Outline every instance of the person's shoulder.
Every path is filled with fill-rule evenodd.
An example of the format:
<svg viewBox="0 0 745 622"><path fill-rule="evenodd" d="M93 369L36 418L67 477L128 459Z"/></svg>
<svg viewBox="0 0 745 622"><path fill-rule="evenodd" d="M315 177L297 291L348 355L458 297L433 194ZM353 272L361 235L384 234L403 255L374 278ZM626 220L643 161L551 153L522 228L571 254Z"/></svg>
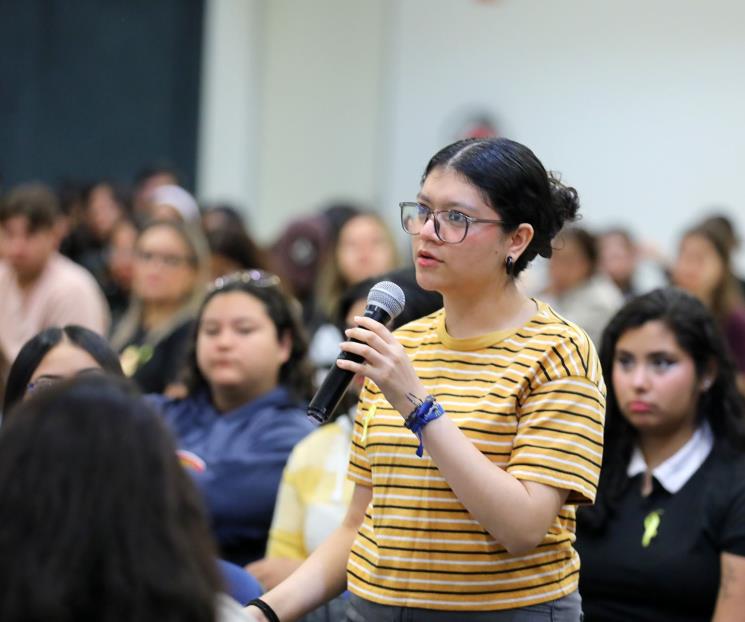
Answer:
<svg viewBox="0 0 745 622"><path fill-rule="evenodd" d="M535 300L539 310L518 333L530 347L536 361L541 361L547 358L552 362L553 375L584 377L599 385L603 384L599 358L592 340L583 328L560 314L548 304L540 300Z"/></svg>
<svg viewBox="0 0 745 622"><path fill-rule="evenodd" d="M60 253L57 253L49 259L49 263L47 267L50 285L54 286L65 291L69 292L71 288L88 290L89 291L100 292L100 288L92 274L86 269Z"/></svg>

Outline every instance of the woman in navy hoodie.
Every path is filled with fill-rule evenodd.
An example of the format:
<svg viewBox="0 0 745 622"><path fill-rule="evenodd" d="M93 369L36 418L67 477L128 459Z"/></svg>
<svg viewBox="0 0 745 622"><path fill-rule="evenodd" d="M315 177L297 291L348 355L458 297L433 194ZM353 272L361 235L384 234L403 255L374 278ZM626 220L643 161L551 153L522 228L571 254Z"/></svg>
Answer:
<svg viewBox="0 0 745 622"><path fill-rule="evenodd" d="M300 306L280 289L279 277L262 271L252 270L221 277L215 281L198 313L195 333L187 362L186 397L179 399L153 396L178 439L182 463L190 469L204 497L223 559L243 565L263 556L282 470L292 447L314 427L306 416L307 401L312 391L312 372L306 359L307 341L300 320Z"/></svg>

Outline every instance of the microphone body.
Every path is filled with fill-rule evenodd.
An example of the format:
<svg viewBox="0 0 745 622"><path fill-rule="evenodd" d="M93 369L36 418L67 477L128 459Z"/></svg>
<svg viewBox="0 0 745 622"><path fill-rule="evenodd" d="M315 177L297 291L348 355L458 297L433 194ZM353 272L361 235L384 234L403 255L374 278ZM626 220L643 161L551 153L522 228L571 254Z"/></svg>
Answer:
<svg viewBox="0 0 745 622"><path fill-rule="evenodd" d="M332 416L354 376L353 372L341 369L334 365L325 377L321 386L311 401L308 408L308 416L321 423L328 421ZM405 295L398 285L388 281L383 281L372 288L368 297L364 315L384 324L399 315L403 309L405 302ZM361 356L343 351L338 358L360 362L364 360Z"/></svg>

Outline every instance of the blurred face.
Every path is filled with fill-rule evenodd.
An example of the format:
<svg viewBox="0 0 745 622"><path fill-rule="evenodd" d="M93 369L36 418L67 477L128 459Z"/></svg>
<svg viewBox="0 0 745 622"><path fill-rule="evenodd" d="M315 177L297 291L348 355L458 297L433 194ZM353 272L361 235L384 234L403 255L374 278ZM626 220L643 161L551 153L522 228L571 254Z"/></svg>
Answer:
<svg viewBox="0 0 745 622"><path fill-rule="evenodd" d="M633 246L631 246L623 236L616 234L607 234L600 237L599 253L600 267L602 271L618 285L623 287L630 282L636 267L636 258Z"/></svg>
<svg viewBox="0 0 745 622"><path fill-rule="evenodd" d="M419 234L411 238L417 281L424 289L437 291L446 296L457 291L476 294L491 286L506 282L504 264L510 239L497 224L477 223L470 225L465 239L460 244L446 244L436 236L433 220L429 218ZM486 202L477 188L456 172L447 168L437 168L430 172L417 195L417 202L435 211L454 209L474 218L498 220L499 216Z"/></svg>
<svg viewBox="0 0 745 622"><path fill-rule="evenodd" d="M110 242L108 258L109 270L116 283L125 290L130 290L134 269L134 254L137 237L137 231L135 227L129 223L123 222L113 230Z"/></svg>
<svg viewBox="0 0 745 622"><path fill-rule="evenodd" d="M701 235L689 235L684 238L680 244L678 256L674 265L672 277L675 284L708 303L712 294L724 276L724 266L720 257L711 242Z"/></svg>
<svg viewBox="0 0 745 622"><path fill-rule="evenodd" d="M144 231L136 243L133 279L133 291L144 303L161 304L177 304L188 298L196 284L197 274L192 253L187 243L178 232L166 226L154 226Z"/></svg>
<svg viewBox="0 0 745 622"><path fill-rule="evenodd" d="M3 249L3 256L14 269L20 282L25 283L31 282L40 275L50 257L56 250L58 246L58 234L54 228L40 228L35 231L30 231L28 219L24 216L15 216L6 220L2 225L2 234L0 238L0 245Z"/></svg>
<svg viewBox="0 0 745 622"><path fill-rule="evenodd" d="M27 393L43 388L61 380L81 373L102 372L101 368L97 361L85 350L65 339L47 352L32 375L28 386Z"/></svg>
<svg viewBox="0 0 745 622"><path fill-rule="evenodd" d="M163 172L154 174L146 179L139 188L134 198L134 208L136 212L143 213L147 212L149 206L148 202L150 197L155 189L161 186L168 185L173 185L178 183L176 179L172 174Z"/></svg>
<svg viewBox="0 0 745 622"><path fill-rule="evenodd" d="M281 366L290 358L291 340L288 336L279 336L263 302L248 293L234 291L215 295L206 305L200 321L197 338L197 365L213 391L239 390L251 398L262 395L277 386Z"/></svg>
<svg viewBox="0 0 745 622"><path fill-rule="evenodd" d="M613 385L621 412L631 425L642 434L669 436L683 429L693 431L695 426L696 408L704 382L698 378L693 360L689 354L680 348L673 334L663 322L656 320L628 330L622 335L616 344L612 375Z"/></svg>
<svg viewBox="0 0 745 622"><path fill-rule="evenodd" d="M395 252L391 242L381 223L372 217L366 216L354 217L344 225L339 235L336 257L340 272L348 284L354 284L371 277L377 276L395 268Z"/></svg>
<svg viewBox="0 0 745 622"><path fill-rule="evenodd" d="M592 266L577 241L570 237L560 238L549 262L549 273L552 289L558 293L562 293L578 287L591 277Z"/></svg>
<svg viewBox="0 0 745 622"><path fill-rule="evenodd" d="M106 240L109 236L116 222L121 216L122 210L115 198L111 187L105 184L102 184L95 187L91 192L86 211L86 223L98 240Z"/></svg>

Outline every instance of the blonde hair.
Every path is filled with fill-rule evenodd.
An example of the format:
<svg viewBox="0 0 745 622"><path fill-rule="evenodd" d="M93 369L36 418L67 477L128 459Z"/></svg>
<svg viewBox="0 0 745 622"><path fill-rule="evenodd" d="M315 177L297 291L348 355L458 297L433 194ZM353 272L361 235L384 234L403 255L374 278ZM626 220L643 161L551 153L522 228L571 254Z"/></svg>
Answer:
<svg viewBox="0 0 745 622"><path fill-rule="evenodd" d="M206 286L209 280L209 248L204 236L197 225L168 220L156 220L148 223L138 235L138 242L148 230L157 227L166 227L178 234L188 247L193 257L193 266L196 272L196 277L194 286L177 311L165 322L149 330L145 336L144 343L154 346L167 336L178 326L187 320L195 317L203 298ZM111 337L111 344L116 350L120 350L129 343L140 328L144 306L141 300L133 294L126 312L117 325Z"/></svg>
<svg viewBox="0 0 745 622"><path fill-rule="evenodd" d="M353 283L349 283L341 273L337 258L339 243L344 229L353 221L363 218L370 219L377 223L384 234L391 250L392 264L384 272L394 269L400 266L399 252L391 230L379 214L369 211L365 211L355 214L347 219L339 229L331 248L325 257L318 281L316 301L318 308L329 318L334 317L336 313L338 304L342 295Z"/></svg>

